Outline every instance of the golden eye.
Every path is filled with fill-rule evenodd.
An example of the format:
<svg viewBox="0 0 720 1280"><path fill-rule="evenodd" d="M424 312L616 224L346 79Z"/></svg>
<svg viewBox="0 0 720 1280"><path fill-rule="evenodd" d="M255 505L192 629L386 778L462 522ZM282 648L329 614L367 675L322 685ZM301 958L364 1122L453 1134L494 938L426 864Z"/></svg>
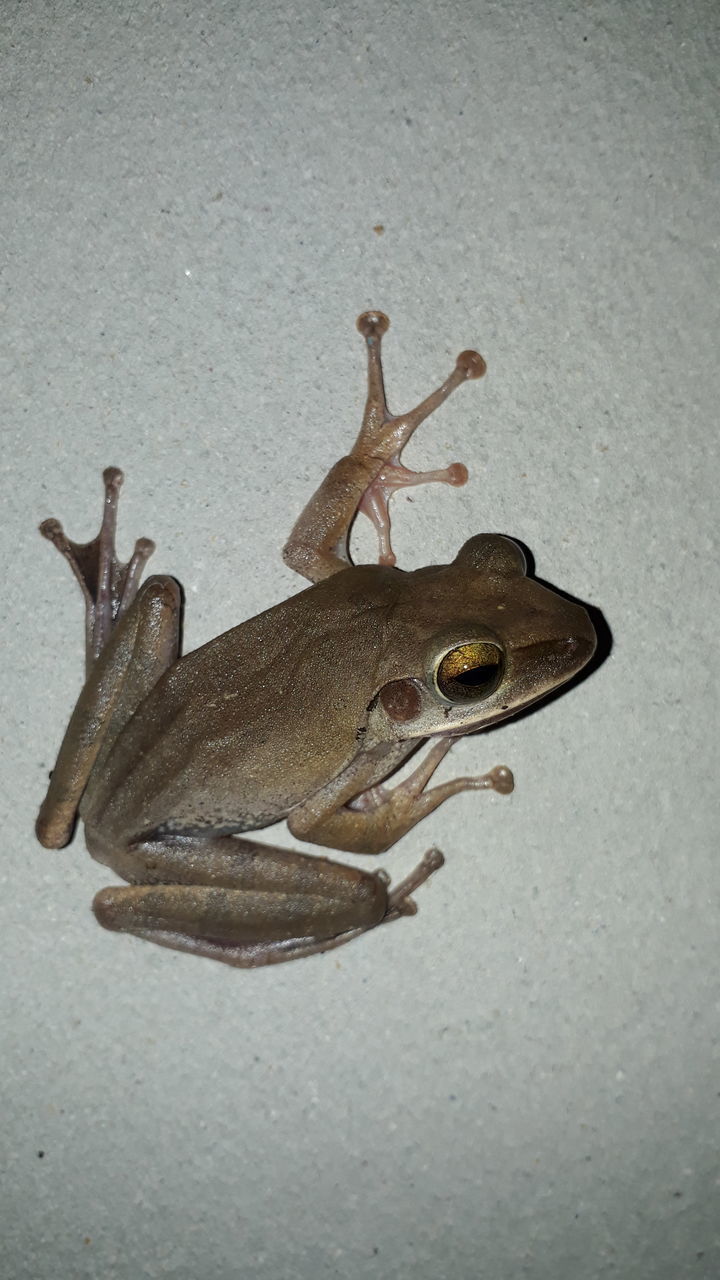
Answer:
<svg viewBox="0 0 720 1280"><path fill-rule="evenodd" d="M490 641L476 641L457 646L444 655L436 668L435 683L440 693L451 702L475 701L487 697L498 685L503 669L503 656L499 647Z"/></svg>

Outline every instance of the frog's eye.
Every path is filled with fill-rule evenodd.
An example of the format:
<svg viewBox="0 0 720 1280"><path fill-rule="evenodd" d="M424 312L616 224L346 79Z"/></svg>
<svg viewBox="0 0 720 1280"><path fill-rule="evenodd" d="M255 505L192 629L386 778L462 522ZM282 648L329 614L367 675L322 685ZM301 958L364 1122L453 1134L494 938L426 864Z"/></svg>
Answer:
<svg viewBox="0 0 720 1280"><path fill-rule="evenodd" d="M503 657L501 649L491 641L475 641L456 646L447 652L440 660L435 670L435 684L442 696L452 702L467 702L480 700L492 693L499 683L503 669Z"/></svg>

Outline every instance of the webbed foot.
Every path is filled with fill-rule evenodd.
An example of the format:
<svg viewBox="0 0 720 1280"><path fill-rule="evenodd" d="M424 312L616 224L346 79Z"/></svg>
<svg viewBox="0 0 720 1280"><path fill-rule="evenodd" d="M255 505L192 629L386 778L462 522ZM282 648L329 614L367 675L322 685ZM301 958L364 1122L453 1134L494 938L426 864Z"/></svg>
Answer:
<svg viewBox="0 0 720 1280"><path fill-rule="evenodd" d="M60 522L54 518L45 519L39 526L41 535L51 541L68 562L83 592L86 617L86 668L88 672L107 642L114 627L129 607L137 592L145 564L155 549L155 543L147 538L137 539L131 559L125 565L117 559L115 539L119 493L124 477L120 468L108 467L102 472L105 491L102 523L97 536L88 543L79 544L67 537Z"/></svg>
<svg viewBox="0 0 720 1280"><path fill-rule="evenodd" d="M381 353L381 339L389 327L389 319L380 311L371 311L359 315L356 326L365 339L368 352L368 394L362 426L353 450L362 457L374 456L383 458L383 464L366 489L358 505L358 510L367 516L375 527L378 538L380 564L392 566L397 562L390 543L390 526L389 503L393 493L402 488L436 482L446 483L456 487L464 485L468 478L467 468L461 463L455 463L446 468L422 472L412 471L399 462L402 451L419 425L464 381L481 377L486 373L486 363L478 351L464 350L457 358L454 370L441 386L411 411L395 416L389 412L385 395Z"/></svg>

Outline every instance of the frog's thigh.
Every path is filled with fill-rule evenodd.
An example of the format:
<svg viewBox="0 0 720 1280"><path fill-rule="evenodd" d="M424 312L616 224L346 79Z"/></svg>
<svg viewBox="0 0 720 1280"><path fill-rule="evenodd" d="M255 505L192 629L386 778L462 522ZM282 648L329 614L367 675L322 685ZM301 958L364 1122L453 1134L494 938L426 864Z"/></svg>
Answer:
<svg viewBox="0 0 720 1280"><path fill-rule="evenodd" d="M94 766L99 765L124 725L166 669L177 658L179 631L180 597L178 584L172 578L155 576L145 583L128 611L116 626L108 643L95 661L73 711L36 825L37 837L45 847L60 848L70 840L78 805Z"/></svg>
<svg viewBox="0 0 720 1280"><path fill-rule="evenodd" d="M165 846L156 841L126 852L125 865L136 855L138 873L144 861L147 874L196 881L106 888L96 896L93 906L99 922L106 928L126 932L166 946L216 958L235 965L253 967L320 950L377 926L387 915L388 901L385 879L342 864L225 836L204 842L198 838L178 839Z"/></svg>

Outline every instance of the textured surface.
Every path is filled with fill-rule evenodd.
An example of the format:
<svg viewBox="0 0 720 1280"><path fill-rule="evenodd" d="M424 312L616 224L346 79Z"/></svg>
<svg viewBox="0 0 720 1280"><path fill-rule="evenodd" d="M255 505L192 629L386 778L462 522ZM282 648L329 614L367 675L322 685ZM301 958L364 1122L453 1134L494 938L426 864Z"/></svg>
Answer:
<svg viewBox="0 0 720 1280"><path fill-rule="evenodd" d="M6 237L2 364L4 597L2 943L3 1134L3 1276L281 1280L294 1276L683 1280L718 1276L717 966L717 5L701 2L336 4L31 3L4 7L5 146L0 193ZM469 486L411 492L394 503L401 565L446 560L472 531L506 530L532 548L539 575L602 609L614 636L613 654L586 682L532 716L454 748L446 774L510 764L519 783L513 797L458 796L383 859L397 878L435 841L448 865L418 897L420 914L329 956L247 975L101 932L88 905L109 876L75 844L53 855L33 843L32 820L82 673L80 601L62 562L33 532L41 517L58 514L75 537L95 532L103 464L126 468L121 547L141 532L157 538L156 566L184 582L188 648L298 588L277 553L300 506L355 432L363 397L363 350L353 320L369 304L388 311L387 368L390 403L403 408L443 376L460 348L477 345L489 361L488 379L463 389L419 434L407 457L425 466L467 461Z"/></svg>

